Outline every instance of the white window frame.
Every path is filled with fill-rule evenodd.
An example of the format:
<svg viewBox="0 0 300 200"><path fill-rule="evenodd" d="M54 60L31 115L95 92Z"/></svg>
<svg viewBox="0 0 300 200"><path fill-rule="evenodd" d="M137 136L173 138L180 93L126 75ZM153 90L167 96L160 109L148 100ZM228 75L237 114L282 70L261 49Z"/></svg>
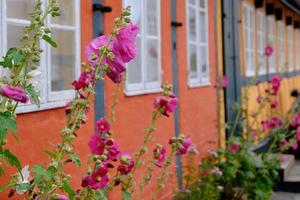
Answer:
<svg viewBox="0 0 300 200"><path fill-rule="evenodd" d="M275 61L276 55L276 50L277 50L275 46L275 20L274 16L269 16L267 17L268 27L268 39L267 44L271 46L273 48L273 52L271 56L268 57L268 67L269 73L275 73L276 71L276 59Z"/></svg>
<svg viewBox="0 0 300 200"><path fill-rule="evenodd" d="M259 75L263 75L267 73L267 66L265 53L266 41L266 16L262 11L258 11L257 13L256 11L256 36L257 44L259 44L257 48L257 57L258 65L257 65L259 69L258 70Z"/></svg>
<svg viewBox="0 0 300 200"><path fill-rule="evenodd" d="M17 109L17 113L23 113L37 111L62 107L64 107L68 101L74 98L75 91L73 89L56 92L51 92L51 47L43 41L40 42L41 47L44 51L41 55L40 66L40 70L42 73L40 79L42 85L41 94L41 104L39 108L35 105L29 103L20 105ZM75 31L75 53L76 51L75 59L76 57L75 66L75 74L76 78L79 77L81 69L81 43L80 34L81 30L80 21L80 0L73 0L75 5L74 7L75 11L75 25L71 26L65 25L54 25L50 24L51 16L47 17L46 24L47 26L53 28L61 28L65 30L69 29ZM0 33L0 45L2 51L0 54L3 57L7 50L7 24L23 25L27 25L31 22L29 20L25 19L8 18L7 13L6 0L1 0L0 7L2 15L0 15ZM43 1L43 10L46 6L46 1Z"/></svg>
<svg viewBox="0 0 300 200"><path fill-rule="evenodd" d="M188 70L188 85L190 88L199 87L209 86L211 84L210 81L210 74L209 53L209 31L208 16L208 0L204 0L205 6L205 8L201 8L199 5L199 0L195 1L196 4L192 4L188 1L186 1L186 22L187 26L186 26L187 48ZM191 40L189 36L189 26L190 28L189 19L189 14L190 16L189 8L195 9L196 11L196 42ZM196 52L197 59L196 57L197 71L197 77L193 78L190 77L191 70L190 57L190 50L189 48L190 44L196 45L197 53ZM199 25L200 27L200 21L199 23L200 16L199 12L205 13L205 42L200 42L201 35ZM206 50L206 64L207 69L206 73L202 73L201 70L201 65L202 61L200 56L201 48L205 48Z"/></svg>
<svg viewBox="0 0 300 200"><path fill-rule="evenodd" d="M277 24L277 32L278 56L278 60L279 72L285 72L286 70L286 65L285 48L285 26L283 22L282 21L278 21Z"/></svg>
<svg viewBox="0 0 300 200"><path fill-rule="evenodd" d="M293 72L295 68L294 63L294 29L292 25L288 25L290 26L287 26L287 40L288 56L288 70L289 72Z"/></svg>
<svg viewBox="0 0 300 200"><path fill-rule="evenodd" d="M147 10L145 1L149 1L147 0L140 0L141 2L140 6L141 6L140 10L142 14L141 15L141 21L140 30L138 34L137 33L137 38L140 38L141 46L141 55L136 55L141 57L141 82L139 83L129 83L128 78L126 80L125 86L125 90L124 92L126 96L131 96L147 94L154 93L162 92L161 84L162 80L162 62L161 37L161 0L155 0L157 3L158 16L157 27L158 35L156 36L150 35L146 33L146 27L147 13L146 15ZM156 39L158 42L158 80L153 82L147 82L147 64L146 45L147 39ZM125 1L123 0L123 7L125 7Z"/></svg>
<svg viewBox="0 0 300 200"><path fill-rule="evenodd" d="M243 2L243 26L244 46L244 52L245 60L244 58L245 70L245 76L248 77L255 76L256 72L255 61L254 37L255 18L254 11L254 7L250 4L246 2ZM251 56L248 63L246 59L247 58L249 57L250 54ZM247 23L251 20L252 23ZM248 44L252 44L249 47ZM245 37L248 35L250 37Z"/></svg>

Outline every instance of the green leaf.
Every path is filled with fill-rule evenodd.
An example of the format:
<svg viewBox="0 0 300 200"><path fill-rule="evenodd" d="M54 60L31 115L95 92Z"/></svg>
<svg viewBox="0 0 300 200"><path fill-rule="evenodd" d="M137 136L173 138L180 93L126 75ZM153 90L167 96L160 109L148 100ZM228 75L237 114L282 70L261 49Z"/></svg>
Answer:
<svg viewBox="0 0 300 200"><path fill-rule="evenodd" d="M16 189L23 191L26 191L30 189L31 185L30 183L22 183L18 185L17 185Z"/></svg>
<svg viewBox="0 0 300 200"><path fill-rule="evenodd" d="M5 172L3 168L2 167L1 165L0 168L0 177L5 175ZM0 191L1 193L1 189Z"/></svg>
<svg viewBox="0 0 300 200"><path fill-rule="evenodd" d="M122 200L132 200L132 194L130 192L123 190L122 191Z"/></svg>
<svg viewBox="0 0 300 200"><path fill-rule="evenodd" d="M37 92L32 84L31 84L26 87L26 91L28 94L30 98L31 103L32 103L38 106L39 108L40 106L40 102L39 93Z"/></svg>
<svg viewBox="0 0 300 200"><path fill-rule="evenodd" d="M45 34L46 35L43 35L42 39L44 40L53 47L55 48L59 47L58 46L54 40L49 36Z"/></svg>
<svg viewBox="0 0 300 200"><path fill-rule="evenodd" d="M3 112L5 113L0 113L0 130L11 130L15 132L17 130L17 126L15 118L8 112Z"/></svg>
<svg viewBox="0 0 300 200"><path fill-rule="evenodd" d="M74 163L79 167L81 166L81 162L79 157L73 152L68 152L68 154Z"/></svg>
<svg viewBox="0 0 300 200"><path fill-rule="evenodd" d="M16 48L10 48L7 52L6 56L3 59L3 61L0 61L0 66L3 66L5 68L10 68L16 65L19 65L22 61L24 58L24 57L21 51Z"/></svg>
<svg viewBox="0 0 300 200"><path fill-rule="evenodd" d="M55 159L57 157L55 153L50 151L45 150L44 153L45 153L51 158Z"/></svg>
<svg viewBox="0 0 300 200"><path fill-rule="evenodd" d="M62 186L63 192L64 190L67 194L68 192L69 200L73 200L75 195L75 192L74 191L68 182L64 181L63 180Z"/></svg>
<svg viewBox="0 0 300 200"><path fill-rule="evenodd" d="M21 171L21 164L16 156L11 153L7 148L5 151L4 149L3 157L4 155L5 159L7 159L11 166L16 166L19 171Z"/></svg>
<svg viewBox="0 0 300 200"><path fill-rule="evenodd" d="M47 182L48 181L52 178L53 178L53 172L50 171L44 168L40 165L35 165L31 170L34 174L35 172L34 180L35 184L38 184L42 182L40 181L43 181L44 178Z"/></svg>
<svg viewBox="0 0 300 200"><path fill-rule="evenodd" d="M7 129L0 129L0 140L4 140L6 138L8 131L7 133Z"/></svg>

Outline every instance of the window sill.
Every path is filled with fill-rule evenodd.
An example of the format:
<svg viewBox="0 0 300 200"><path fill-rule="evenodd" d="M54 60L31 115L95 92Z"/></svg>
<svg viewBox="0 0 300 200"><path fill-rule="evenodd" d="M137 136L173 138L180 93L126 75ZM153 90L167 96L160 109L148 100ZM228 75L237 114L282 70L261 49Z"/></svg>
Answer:
<svg viewBox="0 0 300 200"><path fill-rule="evenodd" d="M28 104L30 105L22 105L17 108L16 113L18 114L22 114L26 113L42 111L52 109L60 108L65 107L66 103L70 100L64 100L60 101L56 101L54 102L42 103L39 108L37 105Z"/></svg>
<svg viewBox="0 0 300 200"><path fill-rule="evenodd" d="M196 88L203 87L207 87L211 86L211 84L208 80L208 82L200 83L190 83L188 84L189 88Z"/></svg>
<svg viewBox="0 0 300 200"><path fill-rule="evenodd" d="M163 89L161 88L155 88L155 89L139 90L135 90L135 91L133 90L129 91L131 90L126 90L124 91L125 95L129 97L132 96L146 95L149 94L159 93L163 92Z"/></svg>

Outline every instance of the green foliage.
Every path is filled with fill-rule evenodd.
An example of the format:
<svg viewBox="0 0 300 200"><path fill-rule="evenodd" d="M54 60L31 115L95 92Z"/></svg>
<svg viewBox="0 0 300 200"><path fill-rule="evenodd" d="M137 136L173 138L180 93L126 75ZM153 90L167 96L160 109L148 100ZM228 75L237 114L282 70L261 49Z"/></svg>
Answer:
<svg viewBox="0 0 300 200"><path fill-rule="evenodd" d="M40 106L40 102L39 93L37 92L32 84L30 84L26 87L26 91L30 98L31 103L32 103L38 106L39 108Z"/></svg>
<svg viewBox="0 0 300 200"><path fill-rule="evenodd" d="M0 127L0 131L2 131L2 132L1 135L5 135L4 131L10 130L15 132L16 130L17 132L17 126L15 118L10 112L3 112L5 113L0 113L0 122L1 126Z"/></svg>
<svg viewBox="0 0 300 200"><path fill-rule="evenodd" d="M6 150L1 150L0 153L1 160L5 161L6 163L6 161L12 166L18 167L16 168L20 171L21 170L21 166L20 162L15 155L11 153L8 149L4 149Z"/></svg>
<svg viewBox="0 0 300 200"><path fill-rule="evenodd" d="M124 190L122 190L122 200L132 200L132 193L128 191Z"/></svg>
<svg viewBox="0 0 300 200"><path fill-rule="evenodd" d="M81 162L79 157L73 152L68 152L68 154L74 163L79 167L81 167Z"/></svg>
<svg viewBox="0 0 300 200"><path fill-rule="evenodd" d="M71 186L69 182L65 181L63 181L62 186L63 192L64 190L67 194L68 192L69 200L73 200L75 195L75 193Z"/></svg>
<svg viewBox="0 0 300 200"><path fill-rule="evenodd" d="M37 186L38 185L45 181L49 181L54 178L54 173L51 171L47 169L46 169L40 165L36 165L30 170L35 174L34 178L34 182Z"/></svg>
<svg viewBox="0 0 300 200"><path fill-rule="evenodd" d="M4 56L2 61L0 61L0 66L4 67L5 68L12 68L14 66L21 65L19 64L23 61L24 57L22 53L23 52L16 48L10 48L7 52L5 56Z"/></svg>
<svg viewBox="0 0 300 200"><path fill-rule="evenodd" d="M54 40L48 35L44 34L42 38L42 39L52 46L52 47L57 48L58 46Z"/></svg>

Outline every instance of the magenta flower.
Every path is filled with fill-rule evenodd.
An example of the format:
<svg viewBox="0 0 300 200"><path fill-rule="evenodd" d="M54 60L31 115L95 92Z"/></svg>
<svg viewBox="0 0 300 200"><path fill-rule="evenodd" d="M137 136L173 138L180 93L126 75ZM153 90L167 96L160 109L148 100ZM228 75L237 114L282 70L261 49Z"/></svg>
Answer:
<svg viewBox="0 0 300 200"><path fill-rule="evenodd" d="M161 96L157 97L153 104L153 107L156 109L160 110L162 113L164 115L168 117L169 117L169 113L170 113L174 112L178 104L178 100L176 96L172 95L168 96L170 97L166 96Z"/></svg>
<svg viewBox="0 0 300 200"><path fill-rule="evenodd" d="M177 154L182 155L186 154L188 152L192 145L192 141L190 137L185 137L187 138L184 138L182 145L178 148L177 153Z"/></svg>
<svg viewBox="0 0 300 200"><path fill-rule="evenodd" d="M232 153L237 153L240 149L240 144L237 144L235 143L231 145L230 150Z"/></svg>
<svg viewBox="0 0 300 200"><path fill-rule="evenodd" d="M108 133L110 130L110 126L109 122L105 119L104 118L100 118L96 123L96 130L100 132L101 133Z"/></svg>
<svg viewBox="0 0 300 200"><path fill-rule="evenodd" d="M218 176L219 177L220 177L224 174L223 173L220 169L219 167L215 167L211 170L211 174L214 174Z"/></svg>
<svg viewBox="0 0 300 200"><path fill-rule="evenodd" d="M134 166L134 162L131 157L129 153L127 152L122 152L120 156L120 161L121 165L119 165L117 170L121 173L119 174L125 175L129 174L133 168Z"/></svg>
<svg viewBox="0 0 300 200"><path fill-rule="evenodd" d="M90 72L82 72L78 80L73 81L72 84L75 90L80 90L80 89L88 87L94 84L94 73Z"/></svg>
<svg viewBox="0 0 300 200"><path fill-rule="evenodd" d="M113 66L109 66L109 68L106 68L105 71L106 75L115 83L120 83L122 80L122 73L118 72Z"/></svg>
<svg viewBox="0 0 300 200"><path fill-rule="evenodd" d="M292 119L290 125L295 128L295 127L300 126L300 112L296 114L292 117Z"/></svg>
<svg viewBox="0 0 300 200"><path fill-rule="evenodd" d="M217 82L215 86L215 88L219 89L226 88L228 86L229 82L229 80L225 74L224 76L221 77L223 78L218 78Z"/></svg>
<svg viewBox="0 0 300 200"><path fill-rule="evenodd" d="M271 119L262 121L261 123L263 127L264 130L270 130L280 127L282 124L283 123L281 118L277 116L273 116Z"/></svg>
<svg viewBox="0 0 300 200"><path fill-rule="evenodd" d="M53 200L68 200L69 198L67 196L59 194L56 194Z"/></svg>
<svg viewBox="0 0 300 200"><path fill-rule="evenodd" d="M109 180L108 175L107 176L108 171L107 168L103 167L102 168L98 168L97 170L93 172L93 174L89 176L86 176L82 181L82 187L88 187L95 190L102 189L108 184Z"/></svg>
<svg viewBox="0 0 300 200"><path fill-rule="evenodd" d="M27 103L29 99L24 89L19 87L14 87L6 85L0 85L0 95L1 95L15 101L23 103Z"/></svg>
<svg viewBox="0 0 300 200"><path fill-rule="evenodd" d="M274 109L278 108L279 103L277 99L273 99L273 101L271 103L271 108Z"/></svg>
<svg viewBox="0 0 300 200"><path fill-rule="evenodd" d="M105 147L105 144L103 140L100 135L96 134L93 134L89 142L88 141L88 145L92 154L97 155L102 155L104 151Z"/></svg>
<svg viewBox="0 0 300 200"><path fill-rule="evenodd" d="M263 97L259 95L256 100L257 100L257 103L260 104L261 104L261 103L263 99Z"/></svg>
<svg viewBox="0 0 300 200"><path fill-rule="evenodd" d="M108 159L111 159L112 161L116 161L119 156L120 152L119 145L118 143L111 139L110 139L106 141L106 145L108 146Z"/></svg>
<svg viewBox="0 0 300 200"><path fill-rule="evenodd" d="M268 90L269 93L273 95L276 95L277 94L279 90L281 85L281 82L282 78L278 75L274 75L276 76L273 76L269 82L271 84L272 90L270 91Z"/></svg>
<svg viewBox="0 0 300 200"><path fill-rule="evenodd" d="M101 55L101 48L107 44L109 40L109 37L106 35L104 35L96 38L86 47L85 52L87 57L87 61L88 61L90 65L94 67L95 65L99 64Z"/></svg>
<svg viewBox="0 0 300 200"><path fill-rule="evenodd" d="M272 55L274 50L272 46L268 45L265 47L265 56L271 56Z"/></svg>
<svg viewBox="0 0 300 200"><path fill-rule="evenodd" d="M125 27L119 30L118 35L117 33L116 40L113 42L112 46L112 50L115 56L116 56L120 57L123 62L127 63L136 57L137 53L136 42L135 40L139 30L139 28L137 25L130 23L132 24L129 24Z"/></svg>
<svg viewBox="0 0 300 200"><path fill-rule="evenodd" d="M295 143L291 145L291 146L293 150L297 150L298 148L298 142Z"/></svg>
<svg viewBox="0 0 300 200"><path fill-rule="evenodd" d="M166 156L166 150L163 146L159 145L158 144L154 150L153 149L154 159L156 160L155 165L159 167L162 167L164 162L165 162Z"/></svg>

